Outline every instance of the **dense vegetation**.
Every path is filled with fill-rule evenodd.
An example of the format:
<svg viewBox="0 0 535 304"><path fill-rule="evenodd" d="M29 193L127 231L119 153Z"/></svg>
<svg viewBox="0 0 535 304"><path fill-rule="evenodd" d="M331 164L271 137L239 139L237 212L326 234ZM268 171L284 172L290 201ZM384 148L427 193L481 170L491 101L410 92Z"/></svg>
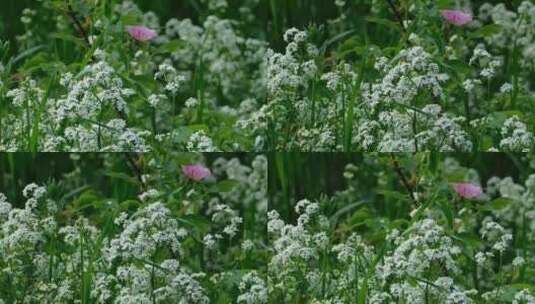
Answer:
<svg viewBox="0 0 535 304"><path fill-rule="evenodd" d="M270 159L270 210L268 214L268 231L271 249L268 269L269 303L517 303L535 303L535 196L535 178L533 157L500 154L450 155L421 153L416 155L330 154L280 154Z"/></svg>
<svg viewBox="0 0 535 304"><path fill-rule="evenodd" d="M0 56L0 150L27 151L142 151L162 149L209 151L295 150L300 151L528 151L535 145L533 120L535 65L535 5L529 0L492 3L477 1L365 1L361 0L313 1L244 0L132 1L59 0L21 1L9 0L3 3Z"/></svg>
<svg viewBox="0 0 535 304"><path fill-rule="evenodd" d="M266 158L262 156L171 154L161 157L154 155L91 154L54 156L41 154L37 157L18 154L0 154L0 303L262 303L267 301L265 250L267 243L265 232L267 202L266 191ZM28 163L49 170L49 174L27 167Z"/></svg>

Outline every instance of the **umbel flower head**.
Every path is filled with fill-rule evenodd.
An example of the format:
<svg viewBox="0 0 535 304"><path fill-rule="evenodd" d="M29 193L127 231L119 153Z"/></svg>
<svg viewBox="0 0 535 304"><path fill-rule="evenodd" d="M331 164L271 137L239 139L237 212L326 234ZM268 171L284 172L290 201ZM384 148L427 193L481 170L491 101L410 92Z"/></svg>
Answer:
<svg viewBox="0 0 535 304"><path fill-rule="evenodd" d="M211 171L207 168L202 165L198 164L194 164L196 165L186 165L182 166L182 170L185 175L190 179L196 181L201 181L205 179L211 175Z"/></svg>
<svg viewBox="0 0 535 304"><path fill-rule="evenodd" d="M483 192L482 191L481 187L471 183L458 183L454 185L454 189L457 194L461 197L467 199L474 199L480 197Z"/></svg>
<svg viewBox="0 0 535 304"><path fill-rule="evenodd" d="M467 24L471 22L473 17L471 15L459 10L442 10L441 15L442 13L442 16L447 22L458 26L462 26Z"/></svg>
<svg viewBox="0 0 535 304"><path fill-rule="evenodd" d="M144 42L151 40L157 37L158 36L157 32L148 28L144 26L132 26L127 28L127 30L130 35L130 36L139 41Z"/></svg>

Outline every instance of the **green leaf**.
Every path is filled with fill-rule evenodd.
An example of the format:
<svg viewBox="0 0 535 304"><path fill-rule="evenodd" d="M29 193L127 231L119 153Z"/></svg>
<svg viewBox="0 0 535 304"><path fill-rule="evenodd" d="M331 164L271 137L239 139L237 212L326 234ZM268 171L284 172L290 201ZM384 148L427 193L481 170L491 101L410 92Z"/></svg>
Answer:
<svg viewBox="0 0 535 304"><path fill-rule="evenodd" d="M436 2L436 6L440 9L448 9L455 5L454 4L452 0L437 0Z"/></svg>
<svg viewBox="0 0 535 304"><path fill-rule="evenodd" d="M130 211L134 212L135 211L139 208L140 204L140 202L136 200L126 200L120 203L120 210L123 211Z"/></svg>
<svg viewBox="0 0 535 304"><path fill-rule="evenodd" d="M120 19L120 20L122 24L127 26L130 25L135 25L139 23L139 20L137 16L135 15L123 15Z"/></svg>
<svg viewBox="0 0 535 304"><path fill-rule="evenodd" d="M188 165L193 163L196 162L196 161L198 157L199 156L194 153L193 153L183 152L185 153L180 153L175 156L175 160L179 166L184 165Z"/></svg>
<svg viewBox="0 0 535 304"><path fill-rule="evenodd" d="M137 185L138 184L138 180L135 178L125 173L121 172L106 172L105 175L112 178L121 180L131 184Z"/></svg>
<svg viewBox="0 0 535 304"><path fill-rule="evenodd" d="M170 40L170 41L160 46L156 51L156 53L173 53L175 52L185 44L181 41L177 39L173 39L175 40Z"/></svg>
<svg viewBox="0 0 535 304"><path fill-rule="evenodd" d="M451 183L460 182L464 182L466 177L467 172L468 174L468 169L464 168L465 167L461 167L456 170L450 173L446 174L445 178L446 178L447 181Z"/></svg>
<svg viewBox="0 0 535 304"><path fill-rule="evenodd" d="M513 203L513 201L509 199L505 198L499 198L494 200L488 205L492 208L492 209L497 210L503 209L507 207Z"/></svg>
<svg viewBox="0 0 535 304"><path fill-rule="evenodd" d="M488 37L499 33L501 29L500 25L494 24L490 24L482 27L477 30L476 31L469 34L469 37L473 39L475 38L479 38Z"/></svg>
<svg viewBox="0 0 535 304"><path fill-rule="evenodd" d="M218 182L216 187L218 192L223 192L223 193L232 191L238 184L239 186L239 182L235 180L224 180L219 182Z"/></svg>
<svg viewBox="0 0 535 304"><path fill-rule="evenodd" d="M210 229L210 221L206 218L202 216L198 215L188 215L178 218L177 220L182 223L188 226L195 228L197 232L199 232L201 235L208 232Z"/></svg>
<svg viewBox="0 0 535 304"><path fill-rule="evenodd" d="M359 201L348 205L341 208L334 214L331 217L331 222L334 224L338 223L339 218L345 214L364 204L364 202L363 201Z"/></svg>
<svg viewBox="0 0 535 304"><path fill-rule="evenodd" d="M385 190L381 190L376 192L381 195L382 195L387 199L391 199L397 202L397 201L404 202L408 201L409 199L408 195L406 193L402 193L397 191Z"/></svg>
<svg viewBox="0 0 535 304"><path fill-rule="evenodd" d="M377 24L382 25L395 30L400 31L400 26L396 23L390 20L382 18L372 17L366 17L366 21L368 22Z"/></svg>
<svg viewBox="0 0 535 304"><path fill-rule="evenodd" d="M40 51L41 50L46 49L46 45L39 45L24 51L21 53L10 62L10 64L15 64L36 53Z"/></svg>

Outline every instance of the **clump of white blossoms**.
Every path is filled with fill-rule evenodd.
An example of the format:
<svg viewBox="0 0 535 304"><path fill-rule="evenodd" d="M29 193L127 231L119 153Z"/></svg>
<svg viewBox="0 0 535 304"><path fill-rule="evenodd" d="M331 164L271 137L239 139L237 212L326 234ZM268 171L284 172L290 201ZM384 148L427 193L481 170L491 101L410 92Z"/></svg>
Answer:
<svg viewBox="0 0 535 304"><path fill-rule="evenodd" d="M522 1L516 11L510 11L503 3L494 5L485 2L479 9L479 19L483 22L491 21L499 26L497 31L486 37L486 41L489 45L498 50L506 48L512 51L517 51L521 54L519 63L523 66L533 69L535 66L535 49L534 45L535 39L535 5L530 1Z"/></svg>
<svg viewBox="0 0 535 304"><path fill-rule="evenodd" d="M469 136L464 129L465 118L444 111L439 103L445 99L443 87L449 79L448 74L441 72L438 64L431 55L419 45L403 50L392 59L381 57L376 60L375 67L381 74L381 78L374 83L362 83L362 95L366 109L358 109L357 114L360 118L356 126L352 143L367 150L390 151L406 151L429 150L452 151L470 151L473 145Z"/></svg>
<svg viewBox="0 0 535 304"><path fill-rule="evenodd" d="M240 291L242 294L237 298L237 303L254 304L264 304L268 303L268 292L265 281L254 272L252 272L243 276L239 286Z"/></svg>
<svg viewBox="0 0 535 304"><path fill-rule="evenodd" d="M193 152L215 152L219 150L214 144L212 140L206 133L204 130L200 130L191 134L188 141L186 145L186 150Z"/></svg>
<svg viewBox="0 0 535 304"><path fill-rule="evenodd" d="M181 114L189 119L193 115L199 115L208 111L227 116L232 123L230 127L241 133L250 131L235 124L240 120L247 120L256 113L259 104L264 98L265 93L263 75L263 60L266 49L266 43L260 40L244 36L239 23L233 20L223 19L214 15L209 15L202 25L196 25L189 19L178 20L172 17L165 25L165 35L161 40L166 43L181 42L171 52L168 64L188 81L186 85L194 95L187 96L184 101L185 107ZM239 141L235 140L230 150L240 149ZM186 149L197 149L189 140ZM265 148L261 143L253 148L258 149ZM209 151L204 148L196 151Z"/></svg>
<svg viewBox="0 0 535 304"><path fill-rule="evenodd" d="M20 87L9 91L7 96L12 98L13 104L18 107L26 106L28 115L21 116L22 120L8 116L8 122L13 122L8 133L13 134L12 140L8 138L6 144L9 149L26 149L28 144L17 140L18 135L23 139L27 132L39 132L42 137L38 147L39 151L58 151L62 150L77 151L144 151L149 150L145 142L146 132L126 126L129 112L126 99L135 94L134 90L125 87L122 80L113 68L105 60L106 55L103 51L97 49L94 55L97 61L85 67L76 75L65 73L60 80L61 85L65 88L66 94L56 99L44 99L44 92L37 87L35 81L23 82Z"/></svg>
<svg viewBox="0 0 535 304"><path fill-rule="evenodd" d="M252 160L251 165L244 164L237 158L228 159L224 158L217 158L212 165L214 176L220 179L227 179L232 182L229 189L224 189L219 193L220 197L215 197L206 203L206 215L211 221L212 225L209 233L205 234L202 240L205 247L205 253L208 266L219 268L220 261L226 256L223 250L225 243L240 244L239 257L246 258L254 253L255 249L267 245L258 240L250 239L243 233L248 224L245 220L252 215L256 226L260 229L266 225L266 212L268 203L267 196L267 157L259 155ZM238 303L252 303L251 301L267 302L267 288L264 277L255 271L248 271L242 278ZM222 282L226 280L225 276L213 275L210 279L216 282ZM249 210L250 214L240 214L238 210ZM236 255L232 256L236 259Z"/></svg>
<svg viewBox="0 0 535 304"><path fill-rule="evenodd" d="M420 275L425 273L431 268L433 264L442 264L446 271L456 273L459 271L454 259L460 253L461 249L453 244L453 240L445 234L443 228L439 226L431 219L427 219L414 224L406 238L397 238L393 240L397 247L392 254L386 256L383 264L378 266L378 276L386 281L389 277L402 278L408 275Z"/></svg>
<svg viewBox="0 0 535 304"><path fill-rule="evenodd" d="M180 260L176 258L169 258L162 260L156 260L157 253L166 252L170 256L180 257L181 242L188 234L185 229L179 227L179 222L171 216L171 211L160 202L156 202L140 210L122 221L121 225L123 229L122 233L115 238L110 240L108 245L102 248L103 257L107 264L103 272L113 274L107 280L115 284L107 286L103 283L100 289L94 292L95 297L102 297L102 293L117 297L119 303L126 303L134 301L149 301L154 296L160 301L177 301L186 300L192 303L209 303L208 297L196 279L205 275L201 273L190 273L180 267ZM160 286L154 286L150 282L156 280ZM115 289L119 293L114 296ZM139 264L140 260L145 263Z"/></svg>
<svg viewBox="0 0 535 304"><path fill-rule="evenodd" d="M104 241L98 237L101 232L81 216L73 225L59 227L55 202L48 200L45 188L30 183L22 192L27 199L25 209L12 208L6 201L4 194L0 195L1 216L2 220L0 227L0 265L7 265L0 273L0 279L5 279L7 275L14 286L27 284L30 278L35 288L13 294L14 298L26 301L63 302L74 301L73 289L81 284L81 279L77 274L80 270L89 268L89 260L84 260L83 256L89 257L92 249L92 243ZM117 303L146 302L155 296L159 301L181 301L185 299L192 303L208 303L208 299L203 289L195 279L201 274L191 274L180 266L179 259L154 260L156 252L167 251L169 255L180 256L180 240L187 234L185 230L179 228L177 220L172 218L169 210L160 203L155 203L142 209L122 221L123 232L101 249L104 257L92 266L97 274L96 282L97 288L91 292L91 297L98 303L108 303L112 298ZM56 257L40 250L40 246L49 246L50 242L55 242L56 246L63 246L62 260L56 260ZM61 278L56 284L48 279L53 269L56 278ZM26 272L23 268L32 266L32 274ZM151 280L158 280L158 287L151 284ZM5 294L0 291L0 300ZM153 264L158 263L158 269Z"/></svg>
<svg viewBox="0 0 535 304"><path fill-rule="evenodd" d="M268 231L272 245L269 268L269 291L275 301L286 302L302 300L313 303L350 303L364 297L371 303L409 302L424 303L478 303L495 301L506 296L511 302L517 294L519 304L533 297L531 289L521 290L530 283L515 286L515 282L531 282L531 279L521 278L521 273L533 267L533 248L523 250L522 246L533 241L535 230L532 220L535 215L535 176L529 175L524 184L516 184L511 177L489 179L479 200L457 202L449 196L439 198L428 194L443 188L440 182L422 177L421 189L415 195L421 205L402 217L391 218L385 217L375 218L375 205L381 205L382 201L366 201L367 197L362 191L362 179L354 178L358 174L374 176L379 184L389 185L382 172L368 173L365 169L377 160L364 158L358 165L348 164L344 173L348 186L328 198L322 197L319 202L302 200L295 203L295 219L284 220L294 216L275 201L275 209L268 212ZM476 170L462 166L452 158L446 158L438 172L446 179L454 176L475 183L482 183ZM356 208L345 221L338 218L350 208ZM353 218L366 218L360 221Z"/></svg>
<svg viewBox="0 0 535 304"><path fill-rule="evenodd" d="M236 303L267 303L267 284L264 276L265 268L259 260L267 245L261 237L267 206L267 160L265 156L256 156L248 166L237 159L217 159L213 175L205 184L182 177L178 182L183 186L177 187L177 180L156 184L151 173L144 174L144 180L151 185L136 197L123 203L111 199L100 201L91 195L92 208L99 205L99 211L92 213L77 208L78 201L58 199L58 191L53 184L47 188L33 183L23 189L22 196L26 201L22 208L13 207L0 192L0 280L5 288L0 288L0 303L24 302L71 303L83 297L95 303L186 303L203 304L210 303L221 294L228 293ZM152 159L145 170L161 169L156 161ZM215 187L216 180L221 180L221 195L209 187ZM180 201L170 198L178 192ZM242 260L241 266L234 263L234 259ZM68 176L74 177L81 172L75 172ZM236 282L228 284L230 277ZM246 222L249 218L254 224ZM60 183L67 186L70 182Z"/></svg>
<svg viewBox="0 0 535 304"><path fill-rule="evenodd" d="M448 75L440 72L438 64L434 62L431 55L420 46L416 46L411 48L402 50L395 58L391 59L383 57L379 58L375 64L375 68L382 73L383 77L378 82L370 84L363 84L364 91L363 96L368 107L373 111L393 105L411 105L415 97L423 91L427 91L433 100L438 100L442 98L443 91L442 84L449 79Z"/></svg>
<svg viewBox="0 0 535 304"><path fill-rule="evenodd" d="M506 151L521 151L526 152L531 151L535 143L535 138L532 132L529 131L525 123L523 123L517 116L513 116L505 121L501 129L502 140L500 142L500 148Z"/></svg>
<svg viewBox="0 0 535 304"><path fill-rule="evenodd" d="M344 93L357 78L349 64L340 63L335 70L328 72L323 75L316 62L320 54L319 48L311 42L307 32L292 28L284 33L284 39L287 44L284 53L280 53L270 50L266 57L266 77L268 93L268 104L260 110L262 122L266 120L272 134L276 134L279 138L264 138L263 140L272 142L276 149L292 149L326 151L336 149L336 143L335 130L341 126L341 122L335 118L343 114ZM328 96L315 97L313 95L319 92L320 87L327 87L330 91ZM294 130L288 130L288 122L296 124Z"/></svg>
<svg viewBox="0 0 535 304"><path fill-rule="evenodd" d="M56 137L51 141L64 143L72 150L90 151L101 150L122 150L143 151L147 150L144 138L147 134L127 127L126 121L129 111L126 100L130 96L134 95L135 91L129 88L125 88L122 80L105 60L106 56L103 51L97 50L95 55L100 61L86 67L76 76L68 74L62 78L62 84L68 89L68 94L63 98L58 99L48 111L55 121L53 128L59 128L59 124L71 121L84 121L85 123L66 128L63 136ZM102 114L108 109L115 112L117 116L110 119L103 118Z"/></svg>

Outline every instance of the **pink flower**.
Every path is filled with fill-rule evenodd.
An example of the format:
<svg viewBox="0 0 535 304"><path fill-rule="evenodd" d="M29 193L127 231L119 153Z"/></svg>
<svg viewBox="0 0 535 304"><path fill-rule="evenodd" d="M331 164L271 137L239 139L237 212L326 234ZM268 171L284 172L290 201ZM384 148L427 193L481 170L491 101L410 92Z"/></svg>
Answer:
<svg viewBox="0 0 535 304"><path fill-rule="evenodd" d="M478 198L483 192L481 188L481 187L471 183L458 183L454 185L454 188L457 194L463 198L467 199L471 199Z"/></svg>
<svg viewBox="0 0 535 304"><path fill-rule="evenodd" d="M462 12L464 11L456 10L442 10L442 17L448 22L458 26L462 26L467 24L471 22L472 20L472 15Z"/></svg>
<svg viewBox="0 0 535 304"><path fill-rule="evenodd" d="M195 165L186 165L182 166L182 172L190 179L198 182L210 176L211 176L211 171L207 168L202 165L197 164Z"/></svg>
<svg viewBox="0 0 535 304"><path fill-rule="evenodd" d="M128 33L135 39L142 42L148 41L153 39L158 36L157 32L148 28L144 26L132 26L127 28Z"/></svg>

